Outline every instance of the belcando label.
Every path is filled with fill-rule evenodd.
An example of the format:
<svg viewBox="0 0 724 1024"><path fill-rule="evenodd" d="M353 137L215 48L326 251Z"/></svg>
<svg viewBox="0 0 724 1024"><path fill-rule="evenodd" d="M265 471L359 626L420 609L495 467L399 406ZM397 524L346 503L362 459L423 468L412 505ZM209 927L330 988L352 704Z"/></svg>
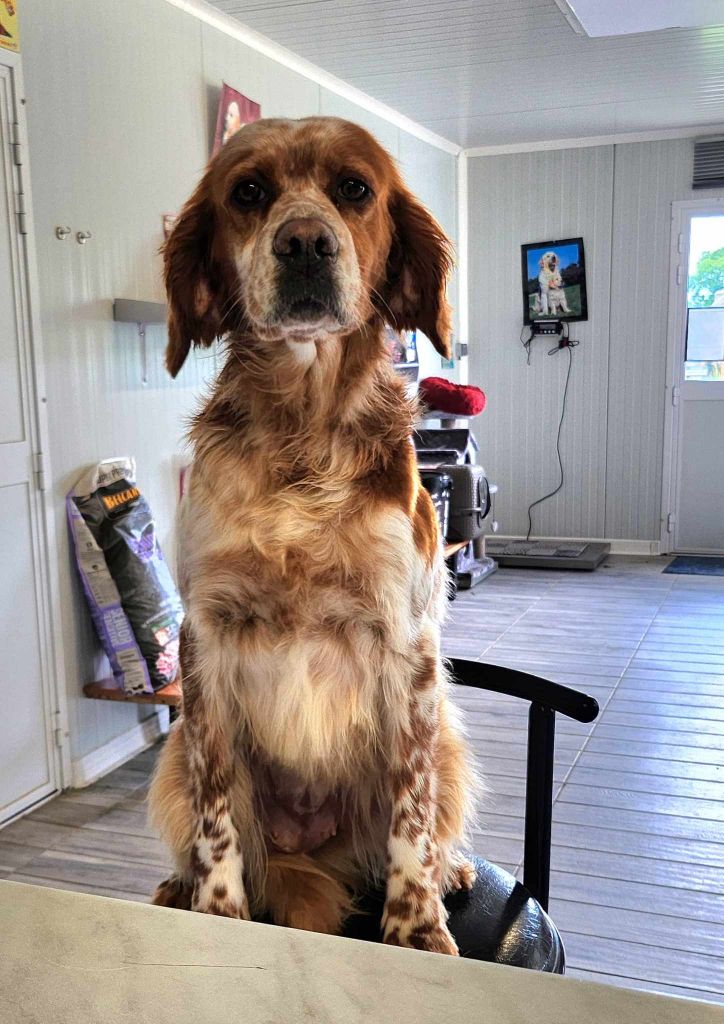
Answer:
<svg viewBox="0 0 724 1024"><path fill-rule="evenodd" d="M134 487L130 487L115 494L105 495L101 495L102 501L107 510L114 510L127 503L140 497L140 492L138 488Z"/></svg>

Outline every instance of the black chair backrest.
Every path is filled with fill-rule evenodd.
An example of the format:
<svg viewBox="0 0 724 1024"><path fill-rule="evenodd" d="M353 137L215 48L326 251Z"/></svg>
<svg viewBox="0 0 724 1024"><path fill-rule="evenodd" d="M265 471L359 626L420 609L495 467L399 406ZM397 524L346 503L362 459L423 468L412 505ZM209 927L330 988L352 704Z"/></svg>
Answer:
<svg viewBox="0 0 724 1024"><path fill-rule="evenodd" d="M504 694L530 702L529 714L525 810L524 885L538 901L544 910L548 910L549 894L555 725L556 711L585 724L594 721L599 712L598 703L592 697L543 678L513 669L453 657L449 662L453 681L460 685Z"/></svg>

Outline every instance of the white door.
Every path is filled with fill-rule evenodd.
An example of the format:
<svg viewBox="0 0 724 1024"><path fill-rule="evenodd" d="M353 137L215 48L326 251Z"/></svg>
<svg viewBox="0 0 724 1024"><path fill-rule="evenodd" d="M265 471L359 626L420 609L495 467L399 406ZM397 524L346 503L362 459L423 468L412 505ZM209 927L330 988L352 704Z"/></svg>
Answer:
<svg viewBox="0 0 724 1024"><path fill-rule="evenodd" d="M664 549L677 552L724 554L724 203L724 199L675 203L673 219L669 404L670 443L668 509L664 509Z"/></svg>
<svg viewBox="0 0 724 1024"><path fill-rule="evenodd" d="M34 406L27 297L27 282L22 220L18 213L22 184L14 146L16 115L12 67L3 64L0 58L0 824L56 790L56 769L53 746L42 595L43 586L41 512L37 491Z"/></svg>

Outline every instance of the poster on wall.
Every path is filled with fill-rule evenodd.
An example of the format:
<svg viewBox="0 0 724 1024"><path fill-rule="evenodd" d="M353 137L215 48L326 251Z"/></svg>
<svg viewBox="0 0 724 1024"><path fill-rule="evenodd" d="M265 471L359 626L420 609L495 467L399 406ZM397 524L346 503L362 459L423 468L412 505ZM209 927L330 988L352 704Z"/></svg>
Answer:
<svg viewBox="0 0 724 1024"><path fill-rule="evenodd" d="M8 49L14 52L19 52L20 48L19 43L18 21L17 14L17 5L20 0L0 0L0 47Z"/></svg>
<svg viewBox="0 0 724 1024"><path fill-rule="evenodd" d="M212 155L216 154L227 141L246 124L258 120L261 116L261 108L259 104L249 99L223 82L220 96Z"/></svg>
<svg viewBox="0 0 724 1024"><path fill-rule="evenodd" d="M525 244L521 246L524 321L528 326L534 321L549 319L579 321L588 319L585 259L583 241L580 237Z"/></svg>

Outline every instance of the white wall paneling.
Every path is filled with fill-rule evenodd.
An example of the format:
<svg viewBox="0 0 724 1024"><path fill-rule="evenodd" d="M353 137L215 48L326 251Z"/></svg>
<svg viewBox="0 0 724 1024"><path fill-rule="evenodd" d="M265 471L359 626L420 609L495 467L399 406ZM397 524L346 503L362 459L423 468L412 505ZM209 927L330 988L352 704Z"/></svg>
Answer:
<svg viewBox="0 0 724 1024"><path fill-rule="evenodd" d="M354 121L370 131L376 138L396 159L399 155L399 142L400 130L398 126L386 120L372 112L358 107L348 99L320 86L320 113L326 116L333 116Z"/></svg>
<svg viewBox="0 0 724 1024"><path fill-rule="evenodd" d="M692 139L670 140L469 158L471 381L487 389L490 405L479 422L483 461L501 486L496 508L505 534L525 533L527 504L555 482L555 436L563 359L545 356L546 341L536 341L531 369L527 369L517 342L522 323L520 290L519 243L583 234L586 250L590 322L571 327L582 343L574 352L573 400L564 430L563 449L567 483L563 492L537 512L537 535L602 537L658 542L660 532L667 328L669 244L672 201L691 197ZM718 194L705 190L700 198Z"/></svg>
<svg viewBox="0 0 724 1024"><path fill-rule="evenodd" d="M470 381L486 390L489 405L476 424L483 465L500 489L496 499L496 515L505 534L526 534L528 504L557 484L556 435L567 363L565 352L548 358L549 340L534 341L530 367L519 339L523 321L520 272L520 244L581 235L585 239L590 321L572 326L571 334L582 343L572 352L574 361L562 445L567 484L561 493L534 511L534 533L539 536L604 536L605 463L612 202L613 146L473 159L469 163L469 199Z"/></svg>
<svg viewBox="0 0 724 1024"><path fill-rule="evenodd" d="M457 187L457 160L455 156L427 145L417 138L400 129L399 146L399 159L402 172L409 186L417 196L433 213L452 242L456 245L458 232ZM432 375L457 379L458 367L442 370L440 357L424 335L418 332L418 351L420 359L420 378ZM449 295L454 311L454 335L458 336L457 303L457 280L454 274L449 289Z"/></svg>

